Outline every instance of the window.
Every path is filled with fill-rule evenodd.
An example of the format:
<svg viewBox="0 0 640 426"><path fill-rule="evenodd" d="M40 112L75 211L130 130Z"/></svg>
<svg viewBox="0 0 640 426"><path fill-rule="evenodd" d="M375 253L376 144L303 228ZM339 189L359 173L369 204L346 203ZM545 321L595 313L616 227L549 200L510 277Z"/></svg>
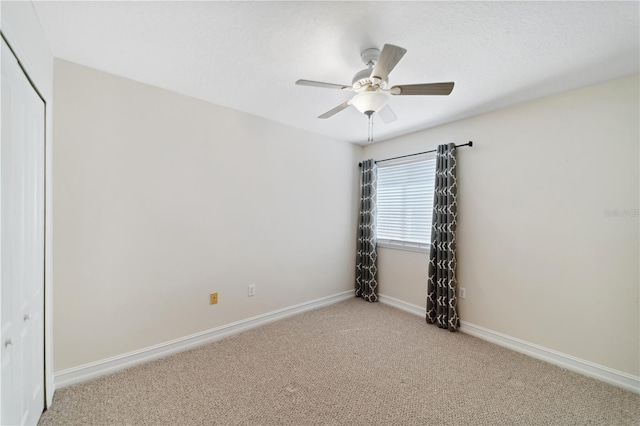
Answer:
<svg viewBox="0 0 640 426"><path fill-rule="evenodd" d="M382 166L378 168L377 199L377 239L380 246L413 249L428 251L430 244L432 220L433 197L436 163L436 159L430 159Z"/></svg>

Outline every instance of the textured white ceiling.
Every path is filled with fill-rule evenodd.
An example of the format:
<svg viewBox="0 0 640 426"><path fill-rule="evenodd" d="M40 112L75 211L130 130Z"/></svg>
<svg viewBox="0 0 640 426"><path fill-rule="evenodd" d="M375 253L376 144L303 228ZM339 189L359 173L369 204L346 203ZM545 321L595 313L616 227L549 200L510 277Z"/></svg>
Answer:
<svg viewBox="0 0 640 426"><path fill-rule="evenodd" d="M34 2L54 56L345 141L366 144L368 120L352 107L325 121L315 118L349 98L353 93L293 85L300 78L350 85L352 76L363 67L359 52L370 47L381 48L387 42L409 50L390 76L391 85L452 81L457 84L449 97L391 97L390 104L399 119L389 125L374 120L374 137L378 141L543 96L639 71L639 2L264 2Z"/></svg>

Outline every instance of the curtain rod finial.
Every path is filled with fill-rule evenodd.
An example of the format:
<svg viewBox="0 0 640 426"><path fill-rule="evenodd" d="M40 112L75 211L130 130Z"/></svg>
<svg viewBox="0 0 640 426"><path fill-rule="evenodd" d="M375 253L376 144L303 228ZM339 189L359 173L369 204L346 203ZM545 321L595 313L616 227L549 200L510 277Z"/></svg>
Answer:
<svg viewBox="0 0 640 426"><path fill-rule="evenodd" d="M471 147L473 146L473 141L469 141L468 146Z"/></svg>

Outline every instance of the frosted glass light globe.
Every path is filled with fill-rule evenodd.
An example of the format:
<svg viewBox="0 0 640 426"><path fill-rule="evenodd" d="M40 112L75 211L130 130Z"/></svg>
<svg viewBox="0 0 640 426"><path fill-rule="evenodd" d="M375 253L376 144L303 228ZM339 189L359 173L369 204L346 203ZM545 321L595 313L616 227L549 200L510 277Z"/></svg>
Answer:
<svg viewBox="0 0 640 426"><path fill-rule="evenodd" d="M387 104L388 100L388 96L384 93L376 91L369 92L365 92L358 94L351 100L351 104L357 108L361 113L366 113L370 111L377 112L381 109Z"/></svg>

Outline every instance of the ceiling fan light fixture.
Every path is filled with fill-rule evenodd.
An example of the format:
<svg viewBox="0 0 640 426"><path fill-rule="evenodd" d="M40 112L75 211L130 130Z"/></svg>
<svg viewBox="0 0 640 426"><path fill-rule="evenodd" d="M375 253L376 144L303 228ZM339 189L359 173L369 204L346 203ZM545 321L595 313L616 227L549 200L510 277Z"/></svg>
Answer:
<svg viewBox="0 0 640 426"><path fill-rule="evenodd" d="M350 103L355 106L357 110L364 114L372 111L377 112L381 109L387 104L388 100L388 96L384 93L376 91L372 91L370 92L365 92L357 94L356 96L352 98Z"/></svg>
<svg viewBox="0 0 640 426"><path fill-rule="evenodd" d="M361 57L367 68L357 72L353 78L351 86L307 80L297 80L296 85L311 86L344 90L355 92L355 96L323 114L317 117L321 119L329 118L353 105L358 111L369 117L370 127L372 123L372 115L376 112L384 123L390 123L398 118L388 105L389 96L407 95L449 95L453 89L455 82L429 83L394 86L387 90L388 76L405 54L407 49L386 43L381 51L375 48L366 49L361 52Z"/></svg>

